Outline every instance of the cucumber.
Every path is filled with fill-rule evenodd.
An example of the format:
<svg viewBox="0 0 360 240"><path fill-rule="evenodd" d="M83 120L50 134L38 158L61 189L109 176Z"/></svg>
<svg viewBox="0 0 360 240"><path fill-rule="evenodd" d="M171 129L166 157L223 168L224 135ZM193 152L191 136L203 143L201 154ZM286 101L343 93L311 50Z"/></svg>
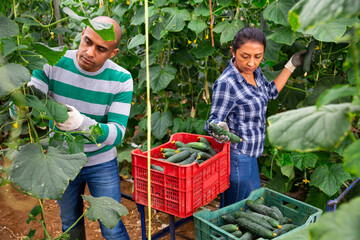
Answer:
<svg viewBox="0 0 360 240"><path fill-rule="evenodd" d="M288 232L298 227L297 225L291 224L284 224L286 225L282 225L282 227L278 229L276 229L275 228L274 233L277 234L277 236L279 236Z"/></svg>
<svg viewBox="0 0 360 240"><path fill-rule="evenodd" d="M268 229L273 230L274 230L274 227L265 220L262 219L250 214L245 212L238 211L234 213L234 218L243 218L248 219L248 220L256 223Z"/></svg>
<svg viewBox="0 0 360 240"><path fill-rule="evenodd" d="M260 204L264 205L265 203L265 201L263 197L261 197L256 200L255 201L256 204Z"/></svg>
<svg viewBox="0 0 360 240"><path fill-rule="evenodd" d="M264 205L258 204L257 204L252 200L248 200L247 199L246 204L251 210L262 214L267 215L277 220L278 220L280 216L278 215L276 211L275 211L269 207Z"/></svg>
<svg viewBox="0 0 360 240"><path fill-rule="evenodd" d="M211 145L206 138L202 137L199 137L199 142L202 142L208 145L209 147L209 148L208 152L213 156L217 154L215 150L213 149Z"/></svg>
<svg viewBox="0 0 360 240"><path fill-rule="evenodd" d="M184 165L191 164L193 162L197 159L197 153L192 153L188 158L183 161L182 161L177 164Z"/></svg>
<svg viewBox="0 0 360 240"><path fill-rule="evenodd" d="M177 148L186 147L186 144L180 141L176 141L175 144L175 145Z"/></svg>
<svg viewBox="0 0 360 240"><path fill-rule="evenodd" d="M200 151L197 153L198 159L206 160L211 158L212 156L210 154Z"/></svg>
<svg viewBox="0 0 360 240"><path fill-rule="evenodd" d="M185 145L191 148L203 151L207 151L209 150L209 146L207 144L200 142L190 142Z"/></svg>
<svg viewBox="0 0 360 240"><path fill-rule="evenodd" d="M237 231L238 229L237 225L233 224L226 224L219 227L221 228L221 229L229 233L231 233Z"/></svg>
<svg viewBox="0 0 360 240"><path fill-rule="evenodd" d="M177 149L177 150L181 152L184 151L190 151L192 153L197 153L201 151L199 150L188 147L181 147Z"/></svg>
<svg viewBox="0 0 360 240"><path fill-rule="evenodd" d="M170 152L175 152L176 150L177 149L167 148L161 148L161 152L163 153Z"/></svg>
<svg viewBox="0 0 360 240"><path fill-rule="evenodd" d="M227 215L223 215L222 218L224 221L225 222L228 224L236 224L235 219L231 214L225 214Z"/></svg>
<svg viewBox="0 0 360 240"><path fill-rule="evenodd" d="M176 154L176 152L175 151L171 152L170 151L168 152L164 152L163 155L165 158L168 158Z"/></svg>
<svg viewBox="0 0 360 240"><path fill-rule="evenodd" d="M279 221L280 225L287 224L289 224L291 222L290 218L289 218L285 216L279 219Z"/></svg>
<svg viewBox="0 0 360 240"><path fill-rule="evenodd" d="M240 227L241 227L261 237L266 238L272 239L273 238L277 235L272 232L272 231L256 223L244 218L237 218L236 221Z"/></svg>
<svg viewBox="0 0 360 240"><path fill-rule="evenodd" d="M280 220L283 216L283 215L279 208L275 206L271 206L270 208L274 210L278 215L278 220Z"/></svg>
<svg viewBox="0 0 360 240"><path fill-rule="evenodd" d="M165 172L164 171L163 167L162 167L155 165L151 164L150 167L151 169L156 170L161 172Z"/></svg>
<svg viewBox="0 0 360 240"><path fill-rule="evenodd" d="M245 232L242 237L239 238L239 240L252 240L254 235L255 234L253 234L250 232Z"/></svg>
<svg viewBox="0 0 360 240"><path fill-rule="evenodd" d="M241 231L239 230L236 231L232 233L231 234L236 237L239 238L243 235Z"/></svg>
<svg viewBox="0 0 360 240"><path fill-rule="evenodd" d="M229 137L231 142L233 143L237 143L243 140L238 136L233 133L227 131L216 124L214 123L209 123L209 129L215 133L215 134L220 135L225 135Z"/></svg>
<svg viewBox="0 0 360 240"><path fill-rule="evenodd" d="M303 71L305 72L309 72L310 70L312 58L314 52L315 46L315 41L313 40L311 40L309 44L306 52L304 57L303 64Z"/></svg>
<svg viewBox="0 0 360 240"><path fill-rule="evenodd" d="M190 158L191 152L189 151L184 151L177 153L174 155L166 159L163 159L168 162L177 163L182 161L188 158L189 156Z"/></svg>
<svg viewBox="0 0 360 240"><path fill-rule="evenodd" d="M261 214L256 212L251 212L250 214L262 219L268 222L272 227L277 228L280 226L279 222L276 220L266 215Z"/></svg>

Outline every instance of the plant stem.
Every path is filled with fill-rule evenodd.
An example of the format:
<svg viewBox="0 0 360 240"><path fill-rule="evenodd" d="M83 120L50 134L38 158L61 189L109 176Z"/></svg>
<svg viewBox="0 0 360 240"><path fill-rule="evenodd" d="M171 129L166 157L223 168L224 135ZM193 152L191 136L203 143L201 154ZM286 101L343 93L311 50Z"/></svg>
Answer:
<svg viewBox="0 0 360 240"><path fill-rule="evenodd" d="M45 220L44 217L44 213L43 215L44 211L43 204L43 199L39 199L39 203L41 208L41 213L40 211L41 216L41 220L40 221L44 231L44 235L47 236L48 239L51 240L51 237L48 232L46 228Z"/></svg>
<svg viewBox="0 0 360 240"><path fill-rule="evenodd" d="M40 26L46 28L52 27L53 26L60 22L68 20L71 17L66 17L54 22L53 23L44 25L45 24L40 23L37 19L32 16L28 15L24 15L21 17L25 17L30 18L36 21L37 22L39 22Z"/></svg>
<svg viewBox="0 0 360 240"><path fill-rule="evenodd" d="M63 235L68 233L74 226L75 228L75 226L84 216L87 210L85 210L83 214L77 219L75 223L71 226L64 232L63 233L63 234L58 237L52 240L55 240L60 239Z"/></svg>
<svg viewBox="0 0 360 240"><path fill-rule="evenodd" d="M22 191L19 189L15 187L13 183L8 184L15 189L17 191L22 194L28 195L29 196L33 196L28 193L23 191Z"/></svg>
<svg viewBox="0 0 360 240"><path fill-rule="evenodd" d="M287 87L294 90L300 91L306 93L308 92L304 90L299 88L293 87L288 85L284 85Z"/></svg>
<svg viewBox="0 0 360 240"><path fill-rule="evenodd" d="M349 130L348 133L349 136L354 143L356 140L357 140L352 132Z"/></svg>

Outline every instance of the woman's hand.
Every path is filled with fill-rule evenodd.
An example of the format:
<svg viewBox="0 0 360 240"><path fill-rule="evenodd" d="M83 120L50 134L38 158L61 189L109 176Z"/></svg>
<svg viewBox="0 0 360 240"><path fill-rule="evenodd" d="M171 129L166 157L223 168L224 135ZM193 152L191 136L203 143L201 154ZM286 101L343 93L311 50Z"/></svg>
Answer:
<svg viewBox="0 0 360 240"><path fill-rule="evenodd" d="M306 53L306 50L301 50L293 55L290 59L285 66L288 70L292 72L294 71L296 67L302 66L304 61L304 57Z"/></svg>
<svg viewBox="0 0 360 240"><path fill-rule="evenodd" d="M211 132L212 136L218 141L224 143L228 142L231 139L228 136L224 135L218 135L213 132ZM229 128L227 124L225 123L227 122L220 122L216 124L225 130L229 132Z"/></svg>

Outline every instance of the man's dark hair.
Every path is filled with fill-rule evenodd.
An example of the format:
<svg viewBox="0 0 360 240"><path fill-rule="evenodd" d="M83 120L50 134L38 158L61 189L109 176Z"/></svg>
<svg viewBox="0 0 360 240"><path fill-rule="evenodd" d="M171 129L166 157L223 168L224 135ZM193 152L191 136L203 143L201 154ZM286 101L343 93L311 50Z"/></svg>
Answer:
<svg viewBox="0 0 360 240"><path fill-rule="evenodd" d="M234 52L244 44L249 41L257 42L263 45L265 51L266 45L266 38L263 32L260 30L256 28L248 27L244 27L236 33L236 34L233 41L232 46Z"/></svg>

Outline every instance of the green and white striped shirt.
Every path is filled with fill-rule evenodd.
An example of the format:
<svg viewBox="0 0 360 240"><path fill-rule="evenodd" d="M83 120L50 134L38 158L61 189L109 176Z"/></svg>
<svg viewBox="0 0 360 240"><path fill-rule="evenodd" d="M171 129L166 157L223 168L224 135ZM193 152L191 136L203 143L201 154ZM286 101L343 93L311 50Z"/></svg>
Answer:
<svg viewBox="0 0 360 240"><path fill-rule="evenodd" d="M102 145L100 147L95 144L85 144L84 151L88 158L88 162L86 166L94 165L109 161L115 158L117 154L116 146L120 144L124 136L128 119L130 112L133 87L133 80L131 75L128 71L116 64L111 60L107 60L101 68L95 72L88 72L79 67L76 57L77 50L69 50L61 60L52 67L48 64L44 65L43 70L34 70L30 83L40 90L52 97L58 102L70 105L76 108L84 117L84 121L81 127L74 131L83 130L89 130L89 126L99 123L104 133L96 141Z"/></svg>

